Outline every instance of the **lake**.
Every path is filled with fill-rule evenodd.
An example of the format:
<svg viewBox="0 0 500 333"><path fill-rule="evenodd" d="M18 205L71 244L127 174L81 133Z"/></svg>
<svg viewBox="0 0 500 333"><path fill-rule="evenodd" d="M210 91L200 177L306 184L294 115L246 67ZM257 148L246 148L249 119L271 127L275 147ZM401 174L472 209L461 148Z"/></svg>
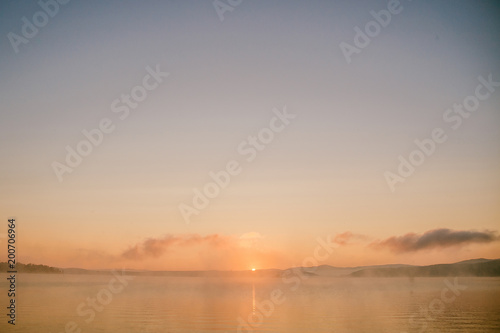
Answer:
<svg viewBox="0 0 500 333"><path fill-rule="evenodd" d="M17 274L16 326L7 324L8 288L7 274L2 274L1 290L2 312L1 332L236 332L458 332L500 332L500 278L357 278L311 277L304 279L291 275L284 280L278 278L221 278L136 276L132 279L117 275Z"/></svg>

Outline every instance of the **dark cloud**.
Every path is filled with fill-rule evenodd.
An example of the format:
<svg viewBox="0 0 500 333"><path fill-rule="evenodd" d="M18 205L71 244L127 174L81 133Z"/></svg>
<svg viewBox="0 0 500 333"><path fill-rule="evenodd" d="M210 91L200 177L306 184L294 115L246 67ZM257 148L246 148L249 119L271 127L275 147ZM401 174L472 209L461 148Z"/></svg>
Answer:
<svg viewBox="0 0 500 333"><path fill-rule="evenodd" d="M333 242L341 246L343 246L351 244L354 242L359 241L364 241L368 238L364 235L359 234L355 234L351 232L343 232L345 233L336 234L334 238L333 237Z"/></svg>
<svg viewBox="0 0 500 333"><path fill-rule="evenodd" d="M188 235L180 235L176 236L172 235L167 235L161 238L149 238L142 242L134 245L122 253L122 258L137 260L145 258L157 258L164 254L171 246L185 246L205 244L215 247L217 247L227 243L229 237L216 234L206 236L202 236L195 234L190 234Z"/></svg>
<svg viewBox="0 0 500 333"><path fill-rule="evenodd" d="M401 236L394 236L381 241L376 241L370 244L370 247L381 249L387 248L395 252L413 252L426 249L443 248L454 246L464 245L472 243L489 243L499 239L495 231L458 231L447 229L434 229L421 234L411 233Z"/></svg>

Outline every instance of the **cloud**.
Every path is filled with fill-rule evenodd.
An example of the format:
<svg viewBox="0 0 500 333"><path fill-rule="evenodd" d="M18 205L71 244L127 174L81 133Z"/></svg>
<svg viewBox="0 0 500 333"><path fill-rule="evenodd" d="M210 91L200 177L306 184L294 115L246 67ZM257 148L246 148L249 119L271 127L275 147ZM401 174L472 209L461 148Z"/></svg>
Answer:
<svg viewBox="0 0 500 333"><path fill-rule="evenodd" d="M487 230L482 232L478 231L458 231L447 229L434 229L426 232L422 234L410 233L400 236L393 236L384 240L372 242L369 246L376 249L388 249L394 252L414 252L422 250L438 248L445 248L455 246L466 245L472 243L490 243L499 240L496 232Z"/></svg>
<svg viewBox="0 0 500 333"><path fill-rule="evenodd" d="M356 242L357 241L363 241L367 239L367 236L359 234L355 234L351 232L343 232L345 233L336 234L334 238L333 237L333 242L339 245L339 246L343 246L351 244Z"/></svg>
<svg viewBox="0 0 500 333"><path fill-rule="evenodd" d="M262 241L265 237L256 232L251 232L241 235L228 235L214 234L203 236L196 234L167 235L160 237L152 237L132 245L120 253L119 258L126 262L132 261L139 265L153 266L163 269L189 270L198 269L207 270L212 269L245 270L254 267L272 267L278 265L288 265L291 261L285 253L274 248L269 248Z"/></svg>
<svg viewBox="0 0 500 333"><path fill-rule="evenodd" d="M132 246L121 254L122 257L127 259L138 260L146 258L157 258L163 255L170 248L174 246L184 246L207 245L213 247L221 247L229 242L229 236L223 236L216 234L202 236L195 234L189 234L187 235L167 235L161 238L149 238L142 242Z"/></svg>

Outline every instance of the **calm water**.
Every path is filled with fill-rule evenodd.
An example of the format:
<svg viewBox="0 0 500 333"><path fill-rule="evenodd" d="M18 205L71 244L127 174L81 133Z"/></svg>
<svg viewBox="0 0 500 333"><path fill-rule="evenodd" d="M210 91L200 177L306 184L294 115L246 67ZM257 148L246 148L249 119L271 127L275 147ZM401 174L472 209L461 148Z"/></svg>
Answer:
<svg viewBox="0 0 500 333"><path fill-rule="evenodd" d="M400 278L373 279L363 278L310 278L304 281L297 278L286 281L279 279L222 279L151 277L136 277L132 280L121 283L111 276L65 275L46 275L30 274L18 275L17 316L15 327L7 324L7 285L4 273L1 281L2 319L0 332L142 332L238 332L267 332L495 332L500 332L500 278L458 278L458 290L449 291L444 278L417 278L413 280ZM454 278L448 278L449 284L453 286ZM95 308L92 307L92 299L96 299Z"/></svg>

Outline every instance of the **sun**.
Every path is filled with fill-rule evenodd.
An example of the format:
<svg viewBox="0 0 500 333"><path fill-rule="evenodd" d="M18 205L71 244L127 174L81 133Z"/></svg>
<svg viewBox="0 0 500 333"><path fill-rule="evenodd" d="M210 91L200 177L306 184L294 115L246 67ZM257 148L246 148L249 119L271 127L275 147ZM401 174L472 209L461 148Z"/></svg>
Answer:
<svg viewBox="0 0 500 333"><path fill-rule="evenodd" d="M250 270L254 271L257 269L253 268Z"/></svg>

